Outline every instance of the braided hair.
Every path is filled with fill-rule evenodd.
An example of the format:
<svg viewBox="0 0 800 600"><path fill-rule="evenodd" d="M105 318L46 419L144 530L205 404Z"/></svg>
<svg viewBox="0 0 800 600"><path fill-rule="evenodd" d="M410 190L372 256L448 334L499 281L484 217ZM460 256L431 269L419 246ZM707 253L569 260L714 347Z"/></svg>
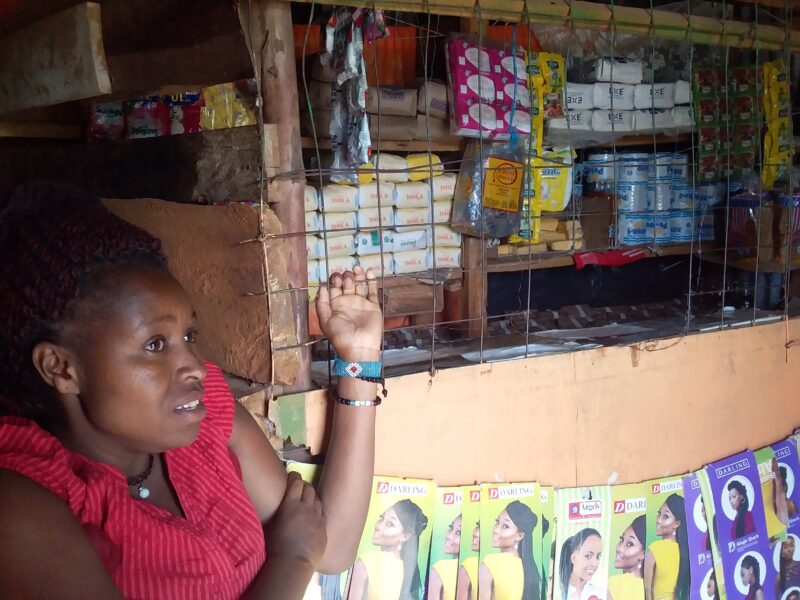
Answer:
<svg viewBox="0 0 800 600"><path fill-rule="evenodd" d="M519 531L524 534L518 545L519 556L522 562L524 582L522 600L537 600L541 595L541 583L537 565L535 561L535 554L533 546L533 532L538 522L538 518L529 507L518 500L515 500L508 504L505 509L509 517Z"/></svg>
<svg viewBox="0 0 800 600"><path fill-rule="evenodd" d="M739 480L732 480L727 487L728 491L736 490L742 497L742 501L736 510L735 525L735 529L736 537L739 538L745 535L745 519L750 505L746 487Z"/></svg>
<svg viewBox="0 0 800 600"><path fill-rule="evenodd" d="M403 578L399 600L419 600L422 588L422 583L418 564L419 537L428 524L428 519L417 504L407 498L394 503L393 508L405 532L409 534L408 540L403 543L399 553L403 563Z"/></svg>
<svg viewBox="0 0 800 600"><path fill-rule="evenodd" d="M165 268L166 260L160 252L159 240L113 215L96 199L73 187L40 182L18 187L12 194L6 207L0 214L0 304L3 308L0 317L0 415L12 415L30 419L49 431L61 423L62 415L52 390L36 371L32 359L33 347L44 341L58 343L63 327L74 314L77 303L98 287L110 273L121 274L127 268L141 266Z"/></svg>

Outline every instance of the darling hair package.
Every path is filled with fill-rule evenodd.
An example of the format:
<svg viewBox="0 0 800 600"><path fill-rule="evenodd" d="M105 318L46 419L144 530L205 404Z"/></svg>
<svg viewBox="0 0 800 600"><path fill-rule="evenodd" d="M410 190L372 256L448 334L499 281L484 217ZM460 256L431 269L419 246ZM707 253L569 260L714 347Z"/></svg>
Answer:
<svg viewBox="0 0 800 600"><path fill-rule="evenodd" d="M762 589L766 600L774 598L775 573L772 564L757 460L753 451L747 451L711 464L698 473L701 483L706 511L713 504L712 549L719 557L715 559L722 567L716 570L716 577L721 596L733 600L752 599L757 589Z"/></svg>
<svg viewBox="0 0 800 600"><path fill-rule="evenodd" d="M540 486L536 483L506 483L502 484L485 484L481 486L480 517L480 569L491 577L495 597L524 598L525 589L536 598L540 597L543 578L541 567L542 530Z"/></svg>
<svg viewBox="0 0 800 600"><path fill-rule="evenodd" d="M350 600L360 600L367 597L406 598L422 600L431 540L431 523L434 511L436 485L433 481L376 476L373 480L372 493L364 530L358 548L356 561L350 572L346 598ZM381 586L377 595L370 586Z"/></svg>
<svg viewBox="0 0 800 600"><path fill-rule="evenodd" d="M777 600L788 600L793 593L800 595L800 512L798 508L800 501L800 464L798 458L798 443L796 438L792 437L771 445L778 466L778 477L776 483L776 492L785 504L787 520L787 534L785 539L776 541L772 550L772 564L776 573L775 592Z"/></svg>
<svg viewBox="0 0 800 600"><path fill-rule="evenodd" d="M611 492L609 486L558 489L556 493L556 544L553 600L580 600L595 596L600 600L608 596L609 541L611 518Z"/></svg>
<svg viewBox="0 0 800 600"><path fill-rule="evenodd" d="M689 600L715 600L716 582L707 516L703 499L699 480L696 474L690 474L683 478L684 501L688 527L687 530L690 560L691 582Z"/></svg>
<svg viewBox="0 0 800 600"><path fill-rule="evenodd" d="M428 575L428 597L437 600L455 600L458 562L462 532L462 503L465 487L439 487L436 491L436 497L432 527L432 534ZM469 533L465 527L464 534Z"/></svg>
<svg viewBox="0 0 800 600"><path fill-rule="evenodd" d="M480 555L480 512L481 490L480 486L468 486L463 488L462 501L462 531L460 543L457 583L457 596L461 598L463 593L468 598L473 599L477 598L478 590L478 578Z"/></svg>
<svg viewBox="0 0 800 600"><path fill-rule="evenodd" d="M608 587L612 600L627 600L644 597L644 562L647 545L646 513L647 503L647 484L635 483L626 485L616 485L611 487L612 510L609 540L606 546L609 556Z"/></svg>

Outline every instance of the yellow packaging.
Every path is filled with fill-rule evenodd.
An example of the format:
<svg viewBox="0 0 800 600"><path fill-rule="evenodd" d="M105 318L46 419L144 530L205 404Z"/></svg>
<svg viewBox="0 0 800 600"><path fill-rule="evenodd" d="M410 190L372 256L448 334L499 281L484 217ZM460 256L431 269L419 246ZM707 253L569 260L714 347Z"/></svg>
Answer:
<svg viewBox="0 0 800 600"><path fill-rule="evenodd" d="M409 181L422 181L431 177L431 170L434 176L440 175L444 172L444 168L438 155L425 152L427 153L409 154L406 158L409 170L408 177Z"/></svg>
<svg viewBox="0 0 800 600"><path fill-rule="evenodd" d="M532 87L531 126L531 154L538 156L542 156L542 149L544 133L544 96L542 86Z"/></svg>
<svg viewBox="0 0 800 600"><path fill-rule="evenodd" d="M373 182L375 178L375 175L373 166L370 162L357 168L358 183L362 185L369 184Z"/></svg>
<svg viewBox="0 0 800 600"><path fill-rule="evenodd" d="M532 191L530 188L523 193L521 219L520 229L518 234L509 235L509 243L514 244L540 244L541 218L542 205L540 199L534 190L538 190L538 185L534 182ZM534 172L533 177L538 177Z"/></svg>
<svg viewBox="0 0 800 600"><path fill-rule="evenodd" d="M536 196L541 202L541 211L546 212L559 212L565 210L572 196L572 166L573 154L571 149L547 152L541 157L531 157L530 162L533 174L532 178Z"/></svg>
<svg viewBox="0 0 800 600"><path fill-rule="evenodd" d="M762 185L767 188L772 188L777 180L786 178L791 160L791 144L788 137L790 130L790 124L788 119L779 119L770 123L764 139L764 162L761 173L762 177Z"/></svg>
<svg viewBox="0 0 800 600"><path fill-rule="evenodd" d="M553 94L560 93L564 86L565 80L565 66L564 57L560 54L549 52L540 52L538 55L541 72L544 85L544 92L547 94Z"/></svg>
<svg viewBox="0 0 800 600"><path fill-rule="evenodd" d="M523 179L523 164L515 161L500 157L490 156L488 160L488 166L484 181L482 203L484 207L506 212L520 212L520 201Z"/></svg>
<svg viewBox="0 0 800 600"><path fill-rule="evenodd" d="M205 104L201 109L200 125L203 130L210 130L253 125L257 124L257 119L254 106L250 106L245 97L238 93L234 83L226 83L207 87L202 90Z"/></svg>
<svg viewBox="0 0 800 600"><path fill-rule="evenodd" d="M782 60L779 60L765 63L763 70L764 89L763 100L763 106L766 120L769 128L771 122L777 121L780 118L789 117L791 109L790 104L790 95L785 66Z"/></svg>

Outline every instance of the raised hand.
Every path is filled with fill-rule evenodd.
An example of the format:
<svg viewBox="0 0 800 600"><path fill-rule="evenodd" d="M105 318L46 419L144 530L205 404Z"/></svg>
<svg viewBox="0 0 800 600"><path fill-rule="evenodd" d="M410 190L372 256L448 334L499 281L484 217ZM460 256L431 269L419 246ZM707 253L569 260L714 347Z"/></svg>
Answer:
<svg viewBox="0 0 800 600"><path fill-rule="evenodd" d="M321 286L316 301L316 308L321 328L339 357L347 361L377 360L381 349L383 317L378 298L377 279L372 271L365 272L362 267L356 266L352 272L348 271L342 274L334 274L330 277L328 287Z"/></svg>

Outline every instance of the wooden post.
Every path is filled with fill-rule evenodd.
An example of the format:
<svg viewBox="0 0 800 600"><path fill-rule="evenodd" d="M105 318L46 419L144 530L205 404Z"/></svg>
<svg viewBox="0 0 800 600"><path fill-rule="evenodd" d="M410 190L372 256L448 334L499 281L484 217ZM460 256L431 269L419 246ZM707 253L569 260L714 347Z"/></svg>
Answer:
<svg viewBox="0 0 800 600"><path fill-rule="evenodd" d="M470 337L479 337L486 323L487 279L482 249L483 240L479 238L464 236L463 241L463 255L464 275L463 314L465 319L470 319L467 323L467 332Z"/></svg>
<svg viewBox="0 0 800 600"><path fill-rule="evenodd" d="M304 194L305 179L300 137L299 100L290 3L282 0L240 0L238 8L241 26L253 60L255 72L260 79L263 102L264 124L274 124L274 128L266 127L265 132L275 132L277 140L265 140L266 147L275 150L264 154L272 164L265 164L265 175L269 177L278 176L268 187L268 199L281 223L284 233L297 233L286 239L287 261L291 286L299 291L292 292L298 341L302 343L308 340L307 256L305 243ZM303 390L310 388L310 353L308 347L302 347L301 370L294 389Z"/></svg>

